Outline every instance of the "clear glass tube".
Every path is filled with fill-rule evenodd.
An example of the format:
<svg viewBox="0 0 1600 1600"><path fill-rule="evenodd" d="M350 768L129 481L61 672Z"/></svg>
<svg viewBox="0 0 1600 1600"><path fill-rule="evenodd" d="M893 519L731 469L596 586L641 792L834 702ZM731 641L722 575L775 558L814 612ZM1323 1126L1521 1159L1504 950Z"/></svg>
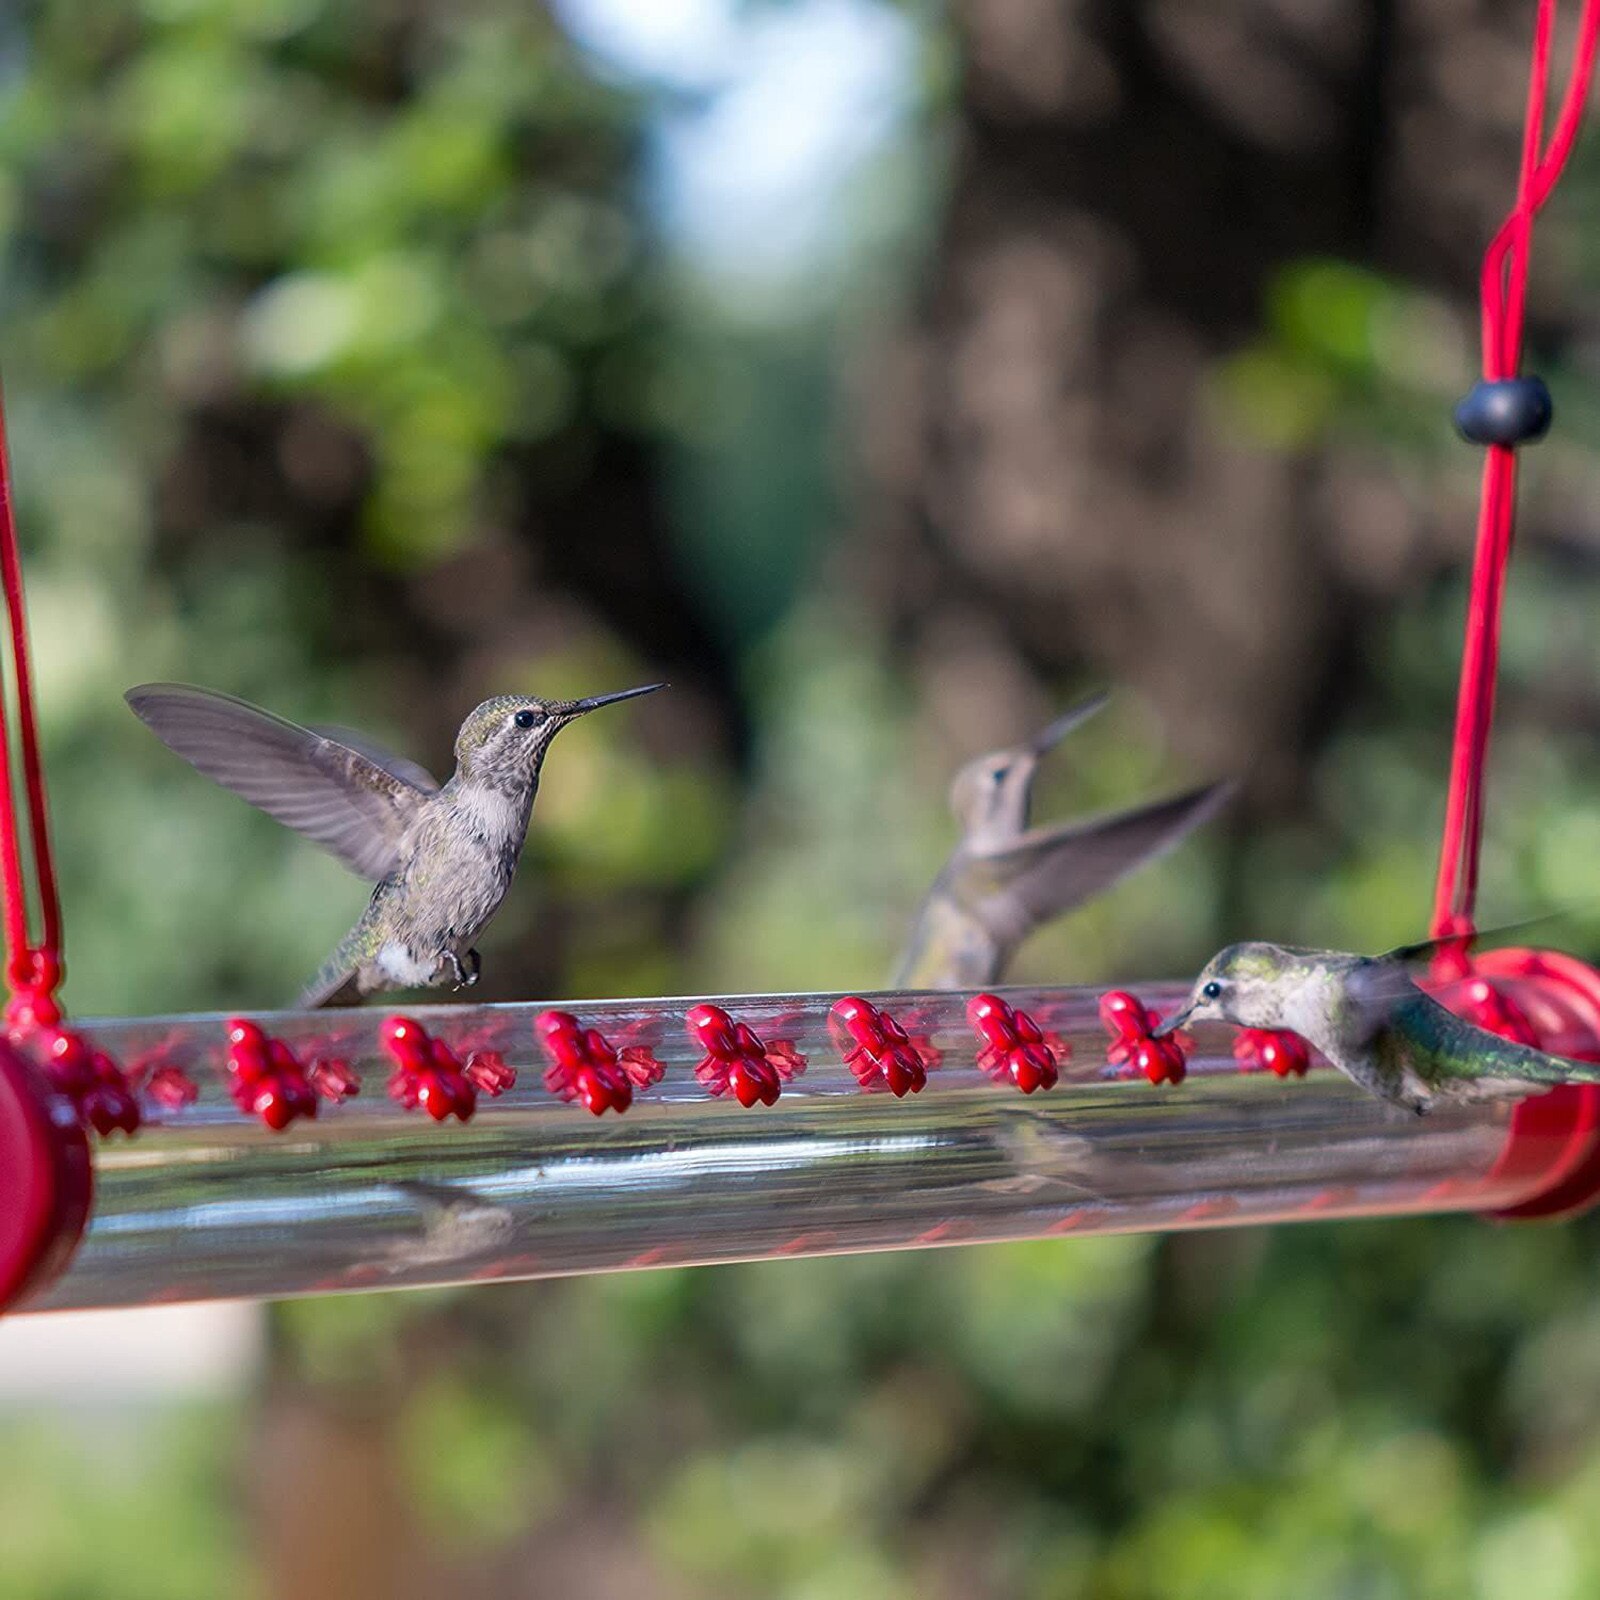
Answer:
<svg viewBox="0 0 1600 1600"><path fill-rule="evenodd" d="M1531 1183L1497 1171L1511 1112L1504 1103L1445 1110L1421 1118L1380 1105L1319 1063L1302 1082L1242 1072L1229 1053L1232 1030L1201 1028L1184 1084L1157 1088L1108 1066L1096 990L999 990L1068 1047L1057 1086L1027 1095L980 1072L964 994L875 995L870 998L943 1053L923 1092L902 1098L860 1087L827 1030L830 996L741 997L720 1002L767 1043L787 1038L808 1062L772 1107L715 1097L694 1077L702 1050L684 1028L689 1001L600 1002L563 1005L615 1044L648 1046L667 1070L623 1115L592 1116L546 1091L536 1005L415 1008L407 1013L459 1051L498 1049L520 1074L513 1090L479 1102L470 1121L439 1123L388 1098L382 1010L263 1015L260 1024L302 1055L338 1054L363 1078L360 1095L276 1133L234 1105L225 1080L226 1024L222 1016L106 1021L82 1030L121 1063L181 1067L201 1088L196 1102L173 1112L145 1103L149 1121L136 1137L99 1143L93 1221L68 1271L27 1309L129 1305L225 1297L264 1297L1036 1237L1513 1206ZM1185 991L1169 984L1140 991L1158 1009L1174 1007Z"/></svg>

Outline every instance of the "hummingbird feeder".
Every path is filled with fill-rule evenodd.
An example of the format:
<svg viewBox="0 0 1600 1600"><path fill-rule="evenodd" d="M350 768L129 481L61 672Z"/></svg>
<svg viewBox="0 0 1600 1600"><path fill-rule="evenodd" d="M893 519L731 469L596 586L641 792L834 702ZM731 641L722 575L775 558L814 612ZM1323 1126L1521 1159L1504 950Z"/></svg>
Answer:
<svg viewBox="0 0 1600 1600"><path fill-rule="evenodd" d="M1573 1213L1600 1198L1600 1087L1568 1086L1520 1101L1448 1106L1421 1118L1394 1111L1319 1062L1294 1035L1202 1026L1192 1040L1155 1034L1188 988L1168 983L1103 994L1077 988L596 1002L279 1013L252 1019L194 1015L66 1024L59 1006L61 932L24 619L22 577L0 431L0 571L11 656L20 787L0 706L0 886L10 997L0 1055L0 1308L49 1309L326 1292L1064 1235L1456 1211L1525 1218ZM1548 144L1543 135L1556 0L1539 0L1517 202L1486 252L1482 277L1484 377L1456 411L1460 432L1485 449L1485 470L1432 934L1443 942L1427 986L1470 1021L1555 1054L1600 1062L1600 972L1558 951L1470 951L1502 597L1511 544L1517 450L1551 425L1549 392L1520 368L1531 225L1566 164L1583 117L1600 35L1600 0L1584 0L1569 79ZM40 915L29 927L24 830Z"/></svg>

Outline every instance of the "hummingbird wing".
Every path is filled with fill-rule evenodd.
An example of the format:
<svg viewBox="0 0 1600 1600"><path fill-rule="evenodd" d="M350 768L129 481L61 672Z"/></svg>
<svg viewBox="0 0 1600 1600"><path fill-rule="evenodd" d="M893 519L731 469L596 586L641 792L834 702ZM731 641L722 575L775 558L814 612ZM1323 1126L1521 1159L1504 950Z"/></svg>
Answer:
<svg viewBox="0 0 1600 1600"><path fill-rule="evenodd" d="M1345 970L1344 991L1353 1010L1341 1019L1341 1027L1350 1037L1368 1045L1390 1025L1402 1008L1418 1009L1413 1003L1422 1001L1446 1015L1454 1016L1422 988L1412 976L1411 968L1445 948L1501 938L1560 918L1560 912L1475 932L1464 940L1460 936L1437 938L1402 945L1371 957L1329 953Z"/></svg>
<svg viewBox="0 0 1600 1600"><path fill-rule="evenodd" d="M1402 954L1391 953L1369 958L1351 958L1344 984L1344 992L1351 1010L1341 1019L1345 1032L1367 1045L1390 1025L1397 1011L1418 999L1427 998L1407 969L1404 951L1411 947L1402 947Z"/></svg>
<svg viewBox="0 0 1600 1600"><path fill-rule="evenodd" d="M125 696L132 710L164 744L214 781L326 849L357 874L372 881L387 877L397 865L400 843L420 804L438 789L430 778L426 787L392 765L340 740L289 721L232 696L187 685L156 683L133 688Z"/></svg>
<svg viewBox="0 0 1600 1600"><path fill-rule="evenodd" d="M1232 794L1233 784L1218 783L1106 817L1031 830L1007 846L970 858L969 865L981 893L968 901L984 924L1006 945L1014 945L1040 924L1091 898L1126 874L1170 850L1192 830L1212 817Z"/></svg>
<svg viewBox="0 0 1600 1600"><path fill-rule="evenodd" d="M1395 947L1376 959L1390 959L1408 963L1420 962L1447 948L1463 945L1474 948L1540 927L1549 928L1555 924L1570 922L1572 912L1565 910L1557 910L1484 929L1476 929L1465 937L1459 935L1436 937Z"/></svg>
<svg viewBox="0 0 1600 1600"><path fill-rule="evenodd" d="M337 726L314 724L307 730L358 753L402 783L417 789L427 796L437 793L440 786L431 773L419 763L390 751L375 740L357 731Z"/></svg>

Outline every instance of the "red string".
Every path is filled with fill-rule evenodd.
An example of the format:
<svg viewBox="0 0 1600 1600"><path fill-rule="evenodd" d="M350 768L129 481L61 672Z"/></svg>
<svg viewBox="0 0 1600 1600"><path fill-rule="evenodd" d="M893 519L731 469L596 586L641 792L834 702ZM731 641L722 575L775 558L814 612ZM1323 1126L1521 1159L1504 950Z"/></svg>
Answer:
<svg viewBox="0 0 1600 1600"><path fill-rule="evenodd" d="M12 766L10 731L3 698L0 702L0 908L6 939L6 980L14 995L21 991L48 998L60 981L60 909L49 833L44 774L40 749L27 635L22 571L10 490L3 411L0 406L0 587L3 591L18 712L18 736L35 878L41 914L41 938L35 943L29 938L27 893L22 862L21 833Z"/></svg>
<svg viewBox="0 0 1600 1600"><path fill-rule="evenodd" d="M1482 833L1483 778L1494 703L1504 586L1514 530L1516 455L1513 447L1488 445L1482 481L1474 565L1462 661L1448 797L1431 930L1436 939L1472 933ZM1517 201L1485 253L1480 282L1484 377L1491 382L1518 376L1521 361L1532 220L1549 197L1569 157L1584 115L1600 37L1600 0L1584 0L1571 74L1549 143L1540 154L1545 118L1556 0L1538 0Z"/></svg>

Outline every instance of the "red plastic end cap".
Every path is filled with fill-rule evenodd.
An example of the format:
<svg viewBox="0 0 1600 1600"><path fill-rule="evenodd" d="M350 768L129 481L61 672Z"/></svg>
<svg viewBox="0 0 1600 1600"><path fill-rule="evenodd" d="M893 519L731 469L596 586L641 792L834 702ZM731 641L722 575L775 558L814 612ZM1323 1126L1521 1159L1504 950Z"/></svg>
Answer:
<svg viewBox="0 0 1600 1600"><path fill-rule="evenodd" d="M12 1308L62 1270L81 1237L88 1218L92 1196L92 1167L86 1135L69 1101L51 1092L42 1076L12 1048L0 1040L0 1311Z"/></svg>
<svg viewBox="0 0 1600 1600"><path fill-rule="evenodd" d="M1526 1179L1531 1188L1526 1199L1488 1214L1502 1220L1552 1219L1582 1213L1600 1200L1600 1085L1564 1085L1545 1094L1520 1100L1514 1109L1506 1141L1491 1177ZM1600 1061L1600 972L1565 952L1504 948L1472 957L1472 976L1491 979L1518 1005L1543 1049L1574 1059Z"/></svg>

